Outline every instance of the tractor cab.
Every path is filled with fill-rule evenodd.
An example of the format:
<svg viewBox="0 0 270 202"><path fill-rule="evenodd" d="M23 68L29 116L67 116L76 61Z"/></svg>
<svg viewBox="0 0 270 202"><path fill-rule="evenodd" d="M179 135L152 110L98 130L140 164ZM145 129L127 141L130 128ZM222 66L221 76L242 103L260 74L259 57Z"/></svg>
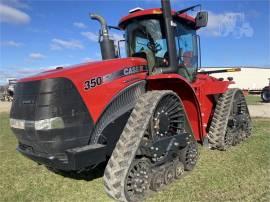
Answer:
<svg viewBox="0 0 270 202"><path fill-rule="evenodd" d="M127 55L130 57L144 57L148 62L149 74L162 73L176 73L181 75L190 81L194 81L200 62L200 49L199 36L196 34L196 30L202 26L198 27L198 20L184 13L172 11L169 19L171 18L169 30L165 21L167 21L169 17L164 18L164 14L162 9L150 9L146 10L140 9L135 9L127 16L122 19L119 24L119 27L125 30L126 46Z"/></svg>

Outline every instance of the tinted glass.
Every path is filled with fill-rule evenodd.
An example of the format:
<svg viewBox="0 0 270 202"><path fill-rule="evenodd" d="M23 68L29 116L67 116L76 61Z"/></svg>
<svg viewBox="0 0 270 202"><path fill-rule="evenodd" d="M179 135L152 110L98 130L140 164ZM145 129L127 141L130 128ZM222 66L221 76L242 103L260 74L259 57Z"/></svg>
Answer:
<svg viewBox="0 0 270 202"><path fill-rule="evenodd" d="M144 19L146 20L135 21L129 24L126 29L127 40L126 42L127 52L128 56L132 56L135 54L143 51L153 56L154 63L155 63L154 67L164 67L168 65L168 62L163 59L166 58L167 54L167 44L165 36L162 30L160 25L160 21L156 19Z"/></svg>
<svg viewBox="0 0 270 202"><path fill-rule="evenodd" d="M177 24L176 35L176 42L177 52L179 60L178 62L180 67L182 67L186 69L186 73L185 77L189 77L191 81L195 75L197 71L198 65L198 49L196 31L178 22Z"/></svg>

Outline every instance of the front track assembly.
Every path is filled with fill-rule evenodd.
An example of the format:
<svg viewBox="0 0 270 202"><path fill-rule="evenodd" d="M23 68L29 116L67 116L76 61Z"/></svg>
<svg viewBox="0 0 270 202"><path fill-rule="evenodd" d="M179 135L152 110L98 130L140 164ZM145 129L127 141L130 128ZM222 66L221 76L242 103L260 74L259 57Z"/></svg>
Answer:
<svg viewBox="0 0 270 202"><path fill-rule="evenodd" d="M192 134L187 132L189 127L181 100L176 94L171 91L152 91L143 95L138 101L129 119L123 132L118 141L105 170L104 177L105 189L108 195L118 201L142 201L151 189L153 191L158 191L166 185L170 184L175 179L179 179L186 170L192 170L196 163L198 158L197 144Z"/></svg>

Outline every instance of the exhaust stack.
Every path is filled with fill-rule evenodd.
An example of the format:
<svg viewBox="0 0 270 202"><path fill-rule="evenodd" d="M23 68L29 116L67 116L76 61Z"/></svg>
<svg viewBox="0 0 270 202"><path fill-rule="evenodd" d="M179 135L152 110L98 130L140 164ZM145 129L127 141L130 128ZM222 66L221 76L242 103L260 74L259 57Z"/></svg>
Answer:
<svg viewBox="0 0 270 202"><path fill-rule="evenodd" d="M96 14L92 14L90 15L91 19L96 20L101 24L101 27L99 35L99 42L101 51L102 59L105 60L109 59L113 59L117 57L116 54L114 43L115 42L111 39L109 37L108 27L106 22L104 18L101 16Z"/></svg>
<svg viewBox="0 0 270 202"><path fill-rule="evenodd" d="M171 11L171 7L170 0L161 0L162 9L163 13L164 25L165 29L165 33L167 40L167 44L169 59L169 67L163 68L162 67L162 72L165 73L176 73L177 71L177 58L175 40L174 28L172 15Z"/></svg>

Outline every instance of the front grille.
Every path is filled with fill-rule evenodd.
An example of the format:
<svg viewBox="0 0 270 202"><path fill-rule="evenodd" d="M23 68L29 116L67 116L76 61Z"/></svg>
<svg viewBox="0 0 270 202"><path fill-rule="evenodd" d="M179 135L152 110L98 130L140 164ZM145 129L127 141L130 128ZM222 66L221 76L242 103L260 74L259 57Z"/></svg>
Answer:
<svg viewBox="0 0 270 202"><path fill-rule="evenodd" d="M54 79L49 79L36 81L17 83L15 90L14 101L11 109L10 118L21 120L25 120L31 123L31 121L37 121L57 117L61 117L64 122L64 128L59 129L43 130L37 131L32 127L28 127L24 130L16 129L12 129L21 144L29 145L36 151L49 153L51 154L60 155L67 149L75 147L83 146L87 144L93 127L93 121L81 97L76 88L70 80L63 78L56 78Z"/></svg>

